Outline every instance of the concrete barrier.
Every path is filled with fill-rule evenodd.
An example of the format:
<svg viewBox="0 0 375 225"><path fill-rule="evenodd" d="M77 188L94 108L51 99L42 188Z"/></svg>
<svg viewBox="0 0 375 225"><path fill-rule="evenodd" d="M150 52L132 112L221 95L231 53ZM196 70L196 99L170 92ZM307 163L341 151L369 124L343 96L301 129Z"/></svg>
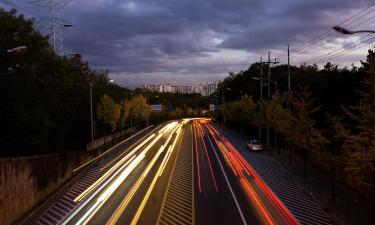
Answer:
<svg viewBox="0 0 375 225"><path fill-rule="evenodd" d="M131 134L136 132L136 128L134 126L133 128L129 128L120 132L113 133L108 135L104 137L101 137L97 139L92 142L89 142L86 147L88 151L91 151L97 149L101 147L106 143L108 143L116 139L122 139L129 136Z"/></svg>
<svg viewBox="0 0 375 225"><path fill-rule="evenodd" d="M14 223L19 219L23 217L44 200L53 193L73 175L73 169L96 156L95 150L90 152L70 152L55 154L43 155L26 157L6 158L0 159L0 224L5 225Z"/></svg>

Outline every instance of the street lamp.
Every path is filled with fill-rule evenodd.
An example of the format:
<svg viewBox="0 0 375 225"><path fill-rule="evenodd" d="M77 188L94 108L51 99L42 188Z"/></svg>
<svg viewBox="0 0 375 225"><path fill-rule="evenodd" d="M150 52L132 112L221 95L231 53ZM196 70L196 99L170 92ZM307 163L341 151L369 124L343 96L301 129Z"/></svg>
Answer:
<svg viewBox="0 0 375 225"><path fill-rule="evenodd" d="M93 94L92 87L93 89L93 84L90 80L89 86L90 102L90 111L91 133L91 140L93 143L94 139L94 127L93 110Z"/></svg>
<svg viewBox="0 0 375 225"><path fill-rule="evenodd" d="M363 30L353 31L349 30L346 28L339 26L334 26L333 29L338 32L342 34L351 35L351 34L360 33L375 33L375 31L373 30Z"/></svg>
<svg viewBox="0 0 375 225"><path fill-rule="evenodd" d="M275 89L277 90L278 89L277 82L278 81L272 80L269 81L275 85ZM260 79L261 78L257 77L252 76L252 79L255 80L259 81ZM264 78L263 80L265 80Z"/></svg>
<svg viewBox="0 0 375 225"><path fill-rule="evenodd" d="M106 139L106 132L105 128L107 127L104 127L104 140L103 149L105 149ZM109 79L108 81L111 85L114 81L113 79ZM107 85L105 85L105 91L104 91L106 95L107 91ZM110 141L113 142L113 140Z"/></svg>
<svg viewBox="0 0 375 225"><path fill-rule="evenodd" d="M132 97L133 99L133 91L130 91L130 124L131 134L133 130L133 111L132 107L133 108L132 106L133 102L131 101L133 101Z"/></svg>
<svg viewBox="0 0 375 225"><path fill-rule="evenodd" d="M10 53L22 53L28 48L25 46L20 46L10 49L1 49L1 52Z"/></svg>
<svg viewBox="0 0 375 225"><path fill-rule="evenodd" d="M158 124L160 120L159 111L157 112ZM157 94L155 97L157 100L158 98L157 103L159 106L159 97Z"/></svg>

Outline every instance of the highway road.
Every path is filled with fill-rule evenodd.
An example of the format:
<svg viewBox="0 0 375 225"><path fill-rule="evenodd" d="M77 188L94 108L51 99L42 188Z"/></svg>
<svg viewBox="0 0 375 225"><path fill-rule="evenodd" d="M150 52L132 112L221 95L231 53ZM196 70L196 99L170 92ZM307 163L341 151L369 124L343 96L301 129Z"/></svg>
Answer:
<svg viewBox="0 0 375 225"><path fill-rule="evenodd" d="M28 219L25 224L153 224L198 224L202 225L217 224L285 224L289 225L300 224L256 173L235 147L211 125L208 119L185 119L177 121L170 121L157 126L150 127L119 144L94 160L83 165L76 171L82 171L70 184L66 186L43 208Z"/></svg>

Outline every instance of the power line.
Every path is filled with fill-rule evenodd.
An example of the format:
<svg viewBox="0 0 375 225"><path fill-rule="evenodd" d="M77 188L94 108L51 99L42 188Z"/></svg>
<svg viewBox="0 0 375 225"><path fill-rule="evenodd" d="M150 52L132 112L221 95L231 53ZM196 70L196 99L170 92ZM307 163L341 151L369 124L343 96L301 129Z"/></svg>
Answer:
<svg viewBox="0 0 375 225"><path fill-rule="evenodd" d="M319 35L315 37L310 39L303 45L299 48L294 49L294 55L297 54L302 53L300 52L310 46L314 45L318 43L325 38L331 35L332 29L330 29L330 30ZM360 11L356 13L350 17L342 21L339 25L339 26L352 24L354 22L361 18L362 18L372 12L374 11L372 11L366 12L366 13L360 16L359 15L373 7L375 4L375 3L372 3L372 4L366 7ZM286 55L286 53L284 53L280 55L276 58L282 59L281 58ZM355 25L358 26L359 24Z"/></svg>
<svg viewBox="0 0 375 225"><path fill-rule="evenodd" d="M364 17L373 12L374 11L369 11L359 17L355 19L348 23L344 24L339 24L339 26L344 26L342 25L347 26L348 26L358 20ZM371 7L375 5L375 4L374 2L371 6L366 8L366 10L371 8ZM360 11L363 12L363 11L364 10ZM357 24L356 26L358 26Z"/></svg>
<svg viewBox="0 0 375 225"><path fill-rule="evenodd" d="M337 53L331 56L326 57L322 59L318 60L312 63L319 63L332 60L333 59L338 57L349 53L359 49L369 44L373 41L375 40L375 36L364 41L363 42L353 46L347 49Z"/></svg>
<svg viewBox="0 0 375 225"><path fill-rule="evenodd" d="M364 23L369 21L375 17L375 14L370 17L360 22L354 26L352 27L354 28L359 26L363 24Z"/></svg>
<svg viewBox="0 0 375 225"><path fill-rule="evenodd" d="M309 60L304 62L305 63L313 62L327 56L331 56L332 54L344 49L346 50L347 48L352 46L353 44L355 45L356 43L360 44L362 40L371 35L374 35L372 34L368 34L364 36L363 36L358 40L355 42L353 42L338 49L330 52L326 54L320 56Z"/></svg>

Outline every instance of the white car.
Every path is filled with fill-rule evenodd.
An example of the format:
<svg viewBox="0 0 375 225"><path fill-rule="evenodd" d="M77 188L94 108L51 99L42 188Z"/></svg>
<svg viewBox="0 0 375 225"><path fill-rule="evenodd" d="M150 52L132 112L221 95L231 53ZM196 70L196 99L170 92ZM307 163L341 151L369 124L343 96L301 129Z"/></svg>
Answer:
<svg viewBox="0 0 375 225"><path fill-rule="evenodd" d="M255 140L249 140L251 141L246 144L247 145L247 149L251 151L262 151L263 149L263 148L262 144L258 141L254 139Z"/></svg>

